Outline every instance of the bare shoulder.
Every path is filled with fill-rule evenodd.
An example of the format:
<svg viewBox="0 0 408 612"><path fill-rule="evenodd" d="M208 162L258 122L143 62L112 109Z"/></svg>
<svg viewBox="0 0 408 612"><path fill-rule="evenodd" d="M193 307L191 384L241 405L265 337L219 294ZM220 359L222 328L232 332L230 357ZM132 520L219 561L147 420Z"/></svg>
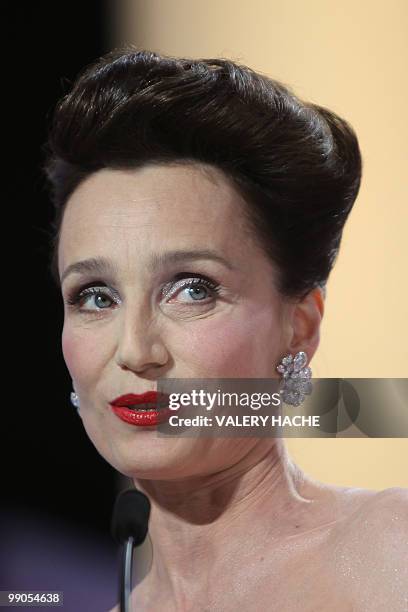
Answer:
<svg viewBox="0 0 408 612"><path fill-rule="evenodd" d="M408 489L393 487L378 492L365 498L340 526L334 537L334 555L337 579L352 597L358 609L374 612L387 609L396 612L408 611L408 565L406 561L408 550Z"/></svg>
<svg viewBox="0 0 408 612"><path fill-rule="evenodd" d="M407 534L408 528L408 489L397 487L393 487L375 493L367 498L350 517L350 522L352 529L362 530L367 536L371 533L371 537L375 539L382 538L386 536L400 535Z"/></svg>

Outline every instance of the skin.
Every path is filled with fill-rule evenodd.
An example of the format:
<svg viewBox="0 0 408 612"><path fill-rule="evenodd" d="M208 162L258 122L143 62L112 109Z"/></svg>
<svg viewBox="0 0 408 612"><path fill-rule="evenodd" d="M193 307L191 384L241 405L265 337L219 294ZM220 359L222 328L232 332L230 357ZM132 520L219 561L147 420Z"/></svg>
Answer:
<svg viewBox="0 0 408 612"><path fill-rule="evenodd" d="M110 410L107 402L124 393L156 390L158 378L277 378L276 366L285 354L306 351L309 364L317 348L325 301L319 289L311 292L302 302L285 301L276 289L277 269L261 248L244 215L245 203L222 172L210 165L189 164L149 165L137 170L101 170L87 178L68 199L58 247L60 279L71 264L90 257L105 256L115 269L94 274L72 273L64 278L61 288L65 314L62 341L63 356L80 399L82 423L97 450L115 469L133 479L136 487L146 492L152 503L149 531L154 554L142 580L133 590L134 605L140 610L252 610L379 610L378 601L393 602L392 610L405 610L402 534L406 534L406 494L401 488L380 492L327 486L308 477L288 456L282 438L166 438L122 422ZM163 293L163 288L175 287L174 275L185 272L190 279L203 274L221 285L219 295L204 289L196 301L185 289ZM209 250L226 260L227 265L208 259L169 262L169 251ZM86 283L101 288L102 298L88 295L80 308L67 304L68 297ZM376 546L365 559L365 547L381 529L386 559L379 559ZM393 569L384 581L376 578L373 598L369 580L390 562ZM156 255L165 255L161 263L151 264Z"/></svg>

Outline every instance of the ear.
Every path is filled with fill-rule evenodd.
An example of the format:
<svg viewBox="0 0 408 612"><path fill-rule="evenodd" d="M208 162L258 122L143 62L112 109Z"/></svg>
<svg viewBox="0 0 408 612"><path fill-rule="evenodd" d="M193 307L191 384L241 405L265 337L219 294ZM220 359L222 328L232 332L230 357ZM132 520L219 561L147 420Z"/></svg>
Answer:
<svg viewBox="0 0 408 612"><path fill-rule="evenodd" d="M311 360L318 347L320 338L320 326L324 311L324 294L322 289L319 287L310 292L303 300L294 305L291 316L290 326L291 328L291 336L288 348L288 352L295 354L300 351L306 351L308 358L308 362Z"/></svg>

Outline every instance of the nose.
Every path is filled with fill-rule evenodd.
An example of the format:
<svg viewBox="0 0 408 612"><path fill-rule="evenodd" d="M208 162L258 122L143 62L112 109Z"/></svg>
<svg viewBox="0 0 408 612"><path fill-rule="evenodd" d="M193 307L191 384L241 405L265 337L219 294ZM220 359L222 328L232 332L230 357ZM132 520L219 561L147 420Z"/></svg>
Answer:
<svg viewBox="0 0 408 612"><path fill-rule="evenodd" d="M162 369L169 361L169 355L161 335L160 330L155 322L133 312L126 316L119 332L119 336L115 358L116 362L122 369L129 370L139 374L150 372L154 374L158 369Z"/></svg>

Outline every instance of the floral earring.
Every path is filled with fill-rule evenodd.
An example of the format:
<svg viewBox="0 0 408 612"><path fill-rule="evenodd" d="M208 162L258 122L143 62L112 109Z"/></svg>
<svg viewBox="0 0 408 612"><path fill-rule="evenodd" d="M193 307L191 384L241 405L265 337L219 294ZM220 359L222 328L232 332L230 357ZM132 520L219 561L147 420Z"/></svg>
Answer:
<svg viewBox="0 0 408 612"><path fill-rule="evenodd" d="M276 369L282 376L283 384L279 392L281 395L282 401L289 405L298 406L304 401L306 395L310 395L312 391L312 382L311 384L312 371L310 367L305 367L307 362L307 355L304 351L300 351L294 356L289 354L282 358L281 362Z"/></svg>
<svg viewBox="0 0 408 612"><path fill-rule="evenodd" d="M76 407L77 411L78 415L79 413L80 404L79 402L79 398L74 389L70 394L70 400L73 406Z"/></svg>

